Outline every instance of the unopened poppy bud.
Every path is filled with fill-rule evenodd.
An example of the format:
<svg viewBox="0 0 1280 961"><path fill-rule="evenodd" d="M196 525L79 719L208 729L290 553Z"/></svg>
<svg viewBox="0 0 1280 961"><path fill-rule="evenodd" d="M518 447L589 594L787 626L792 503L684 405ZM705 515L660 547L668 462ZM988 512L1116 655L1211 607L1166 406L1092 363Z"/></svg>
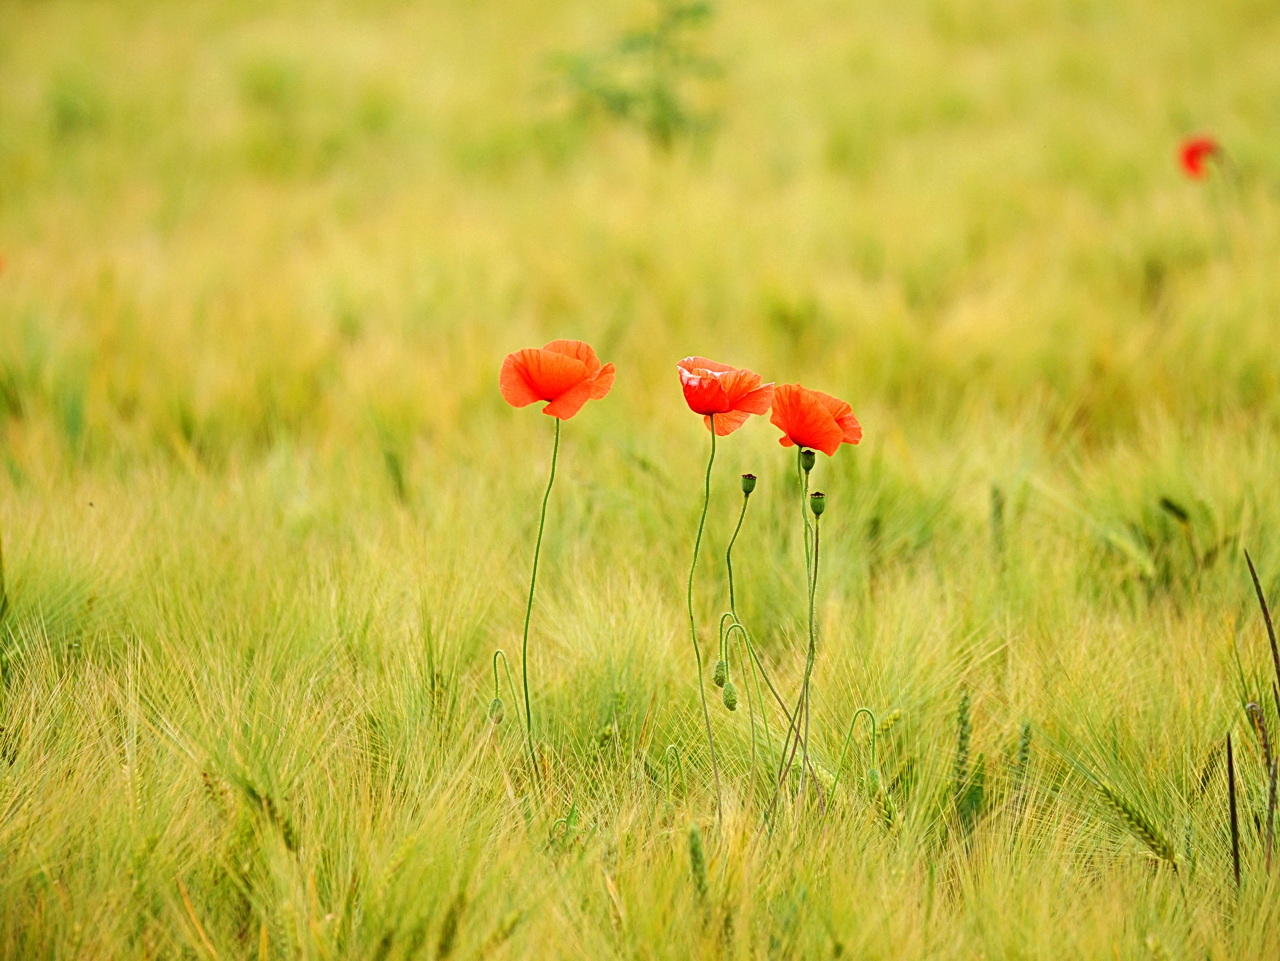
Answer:
<svg viewBox="0 0 1280 961"><path fill-rule="evenodd" d="M816 456L813 450L809 449L805 449L801 451L800 457L803 470L807 473L814 467L816 460Z"/></svg>
<svg viewBox="0 0 1280 961"><path fill-rule="evenodd" d="M736 711L738 703L738 698L735 686L732 681L727 681L724 687L722 698L725 707L730 711Z"/></svg>
<svg viewBox="0 0 1280 961"><path fill-rule="evenodd" d="M723 660L718 660L715 665L713 673L713 681L717 687L724 687L728 679L728 668L727 663Z"/></svg>
<svg viewBox="0 0 1280 961"><path fill-rule="evenodd" d="M742 490L745 495L749 495L754 491L757 480L756 476L750 473L742 474L741 480Z"/></svg>
<svg viewBox="0 0 1280 961"><path fill-rule="evenodd" d="M825 509L825 494L821 492L816 492L810 495L810 506L815 516L821 516Z"/></svg>
<svg viewBox="0 0 1280 961"><path fill-rule="evenodd" d="M491 702L489 706L489 717L494 724L499 724L503 721L505 714L505 708L504 703L501 697L495 697Z"/></svg>

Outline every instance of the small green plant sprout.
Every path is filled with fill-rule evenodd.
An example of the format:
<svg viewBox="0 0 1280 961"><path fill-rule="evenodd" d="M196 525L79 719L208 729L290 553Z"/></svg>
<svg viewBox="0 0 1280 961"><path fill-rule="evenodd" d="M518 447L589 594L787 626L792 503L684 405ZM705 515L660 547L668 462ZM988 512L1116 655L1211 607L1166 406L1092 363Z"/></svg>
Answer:
<svg viewBox="0 0 1280 961"><path fill-rule="evenodd" d="M583 121L597 115L639 129L655 149L669 154L679 141L707 135L714 129L715 117L709 106L708 83L721 74L717 63L700 52L702 36L714 17L713 4L699 0L656 0L655 18L649 26L624 33L604 51L558 55L553 62L572 100L574 113Z"/></svg>

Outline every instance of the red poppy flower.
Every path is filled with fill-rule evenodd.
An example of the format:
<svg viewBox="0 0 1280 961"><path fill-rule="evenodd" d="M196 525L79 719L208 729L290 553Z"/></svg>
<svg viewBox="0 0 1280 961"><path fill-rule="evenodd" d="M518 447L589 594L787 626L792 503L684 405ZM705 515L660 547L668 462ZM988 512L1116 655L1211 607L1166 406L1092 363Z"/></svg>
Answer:
<svg viewBox="0 0 1280 961"><path fill-rule="evenodd" d="M1179 155L1181 165L1186 175L1194 179L1203 179L1208 171L1207 161L1218 155L1222 149L1216 140L1208 136L1198 136L1185 140L1181 147Z"/></svg>
<svg viewBox="0 0 1280 961"><path fill-rule="evenodd" d="M774 392L771 422L784 432L779 444L785 447L798 446L819 450L828 455L833 455L842 443L858 444L862 437L862 430L849 404L830 395L795 385L779 385Z"/></svg>
<svg viewBox="0 0 1280 961"><path fill-rule="evenodd" d="M512 406L521 407L541 401L550 401L542 413L564 420L574 416L589 399L601 399L607 395L614 383L615 369L613 364L602 365L593 349L584 342L571 340L556 340L539 349L529 348L512 353L505 358L500 374L500 389L503 397Z"/></svg>
<svg viewBox="0 0 1280 961"><path fill-rule="evenodd" d="M768 411L773 397L774 387L772 383L761 385L761 376L747 369L734 368L696 355L682 360L677 365L685 398L691 410L704 416L704 421L710 429L713 414L716 436L725 436L740 428L751 414L763 414Z"/></svg>

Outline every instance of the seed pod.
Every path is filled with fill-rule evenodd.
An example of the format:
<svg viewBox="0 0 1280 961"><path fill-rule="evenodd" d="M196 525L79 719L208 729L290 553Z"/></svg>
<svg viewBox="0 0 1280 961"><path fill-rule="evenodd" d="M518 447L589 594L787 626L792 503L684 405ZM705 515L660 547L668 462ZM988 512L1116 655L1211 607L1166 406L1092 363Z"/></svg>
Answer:
<svg viewBox="0 0 1280 961"><path fill-rule="evenodd" d="M825 509L826 495L822 492L814 492L810 497L810 505L813 513L816 517L821 516Z"/></svg>
<svg viewBox="0 0 1280 961"><path fill-rule="evenodd" d="M726 661L721 659L716 662L713 673L713 681L716 686L723 688L726 684L728 680L728 667Z"/></svg>
<svg viewBox="0 0 1280 961"><path fill-rule="evenodd" d="M727 681L724 687L722 698L726 708L731 711L736 711L738 703L738 698L735 685L731 681Z"/></svg>
<svg viewBox="0 0 1280 961"><path fill-rule="evenodd" d="M744 495L749 495L754 491L757 481L756 475L746 473L741 476L741 484Z"/></svg>
<svg viewBox="0 0 1280 961"><path fill-rule="evenodd" d="M490 703L488 712L490 720L495 724L499 724L503 721L505 714L505 708L504 703L501 697L495 697Z"/></svg>
<svg viewBox="0 0 1280 961"><path fill-rule="evenodd" d="M813 469L816 461L816 456L813 450L805 449L801 451L800 457L803 470L807 473Z"/></svg>

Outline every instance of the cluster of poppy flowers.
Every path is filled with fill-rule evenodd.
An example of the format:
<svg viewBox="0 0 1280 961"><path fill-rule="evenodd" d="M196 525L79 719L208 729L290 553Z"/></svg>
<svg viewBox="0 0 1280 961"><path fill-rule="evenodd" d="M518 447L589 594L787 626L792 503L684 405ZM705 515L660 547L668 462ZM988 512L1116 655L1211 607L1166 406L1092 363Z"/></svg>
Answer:
<svg viewBox="0 0 1280 961"><path fill-rule="evenodd" d="M702 513L695 540L688 584L688 616L717 800L717 812L721 810L719 770L703 675L703 661L693 601L693 583L706 520L717 437L731 435L753 416L769 413L772 424L781 429L780 445L798 450L797 469L801 476L809 616L809 641L802 691L793 710L782 700L751 647L750 635L736 614L730 556L756 480L753 475L742 475L744 499L738 523L726 553L730 609L720 620L720 645L713 680L722 689L724 705L732 712L738 706L735 688L729 679L728 644L730 632L737 631L747 652L743 657L764 676L789 724L787 740L803 746L801 761L801 796L808 767L810 681L816 643L813 597L817 579L819 539L818 523L825 508L825 494L808 492L808 481L816 450L833 456L843 444L858 444L863 431L848 402L798 384L763 383L759 373L691 355L676 364L686 405L702 418L711 435L710 456L707 462ZM521 652L526 739L535 779L540 766L534 746L528 665L529 620L535 594L539 554L559 446L560 424L578 413L588 400L605 398L616 377L613 364L602 364L592 347L576 340L555 340L543 347L519 350L505 357L500 374L500 390L507 402L516 407L545 402L544 413L556 419L555 442L534 552ZM489 715L497 720L502 714L495 655L495 697ZM790 767L785 742L776 785L779 789ZM754 787L755 756L752 752L752 783Z"/></svg>
<svg viewBox="0 0 1280 961"><path fill-rule="evenodd" d="M686 403L719 436L727 436L743 426L751 415L771 414L770 421L783 432L779 443L834 454L841 444L858 444L863 432L848 402L798 384L765 384L756 372L721 364L698 355L682 359L677 366ZM556 340L541 348L529 348L509 354L502 365L500 380L501 395L514 407L546 401L545 414L564 420L576 415L588 400L604 398L614 384L615 365L601 363L592 347L580 341Z"/></svg>

